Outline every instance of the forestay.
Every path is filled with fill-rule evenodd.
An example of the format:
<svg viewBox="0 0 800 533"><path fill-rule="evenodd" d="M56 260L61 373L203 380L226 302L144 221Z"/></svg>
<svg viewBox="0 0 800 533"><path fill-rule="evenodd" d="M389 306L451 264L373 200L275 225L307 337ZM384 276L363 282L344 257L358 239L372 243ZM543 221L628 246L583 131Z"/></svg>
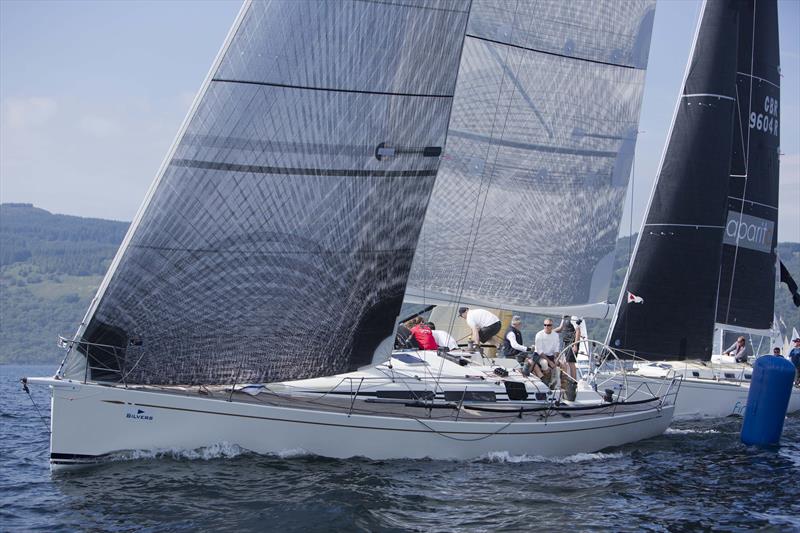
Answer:
<svg viewBox="0 0 800 533"><path fill-rule="evenodd" d="M454 302L477 303L507 309L535 311L573 306L584 314L604 316L612 271L614 248L633 157L654 13L654 1L620 2L616 0L590 2L474 0L463 53L445 154L426 216L407 291L407 300L422 302Z"/></svg>
<svg viewBox="0 0 800 533"><path fill-rule="evenodd" d="M91 379L149 383L222 383L284 380L343 372L369 362L378 344L390 335L400 306L416 243L443 147L470 4L459 0L317 1L274 0L246 3L154 185L102 285L97 301L80 332L81 352L90 354ZM73 377L84 377L83 358L73 349L64 373Z"/></svg>

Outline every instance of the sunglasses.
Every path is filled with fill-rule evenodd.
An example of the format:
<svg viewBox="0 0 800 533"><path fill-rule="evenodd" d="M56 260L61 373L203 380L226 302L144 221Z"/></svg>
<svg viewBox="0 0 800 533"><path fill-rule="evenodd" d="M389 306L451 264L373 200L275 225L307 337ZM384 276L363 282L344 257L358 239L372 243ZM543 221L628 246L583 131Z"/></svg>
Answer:
<svg viewBox="0 0 800 533"><path fill-rule="evenodd" d="M544 324L544 327L551 327L554 325L552 324Z"/></svg>

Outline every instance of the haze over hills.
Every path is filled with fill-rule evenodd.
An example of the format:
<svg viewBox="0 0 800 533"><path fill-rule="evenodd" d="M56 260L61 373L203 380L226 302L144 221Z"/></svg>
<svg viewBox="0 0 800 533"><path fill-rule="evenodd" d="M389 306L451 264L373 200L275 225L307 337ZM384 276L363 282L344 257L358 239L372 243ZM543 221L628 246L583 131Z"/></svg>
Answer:
<svg viewBox="0 0 800 533"><path fill-rule="evenodd" d="M0 204L0 363L58 363L64 352L55 345L58 335L72 337L130 224L126 222L54 214L29 204L8 204ZM789 327L800 329L800 311L794 306L784 284L776 294L776 310ZM631 241L626 237L618 240L615 278L612 282L612 299L616 298L625 273ZM781 258L794 277L800 281L800 243L780 243L778 248ZM591 333L594 338L603 338L609 321L591 321Z"/></svg>

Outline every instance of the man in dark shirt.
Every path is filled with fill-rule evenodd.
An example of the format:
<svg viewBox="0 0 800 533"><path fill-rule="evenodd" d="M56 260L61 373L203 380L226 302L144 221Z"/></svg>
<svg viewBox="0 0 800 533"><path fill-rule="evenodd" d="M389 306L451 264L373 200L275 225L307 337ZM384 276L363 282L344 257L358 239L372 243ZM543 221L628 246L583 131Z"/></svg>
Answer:
<svg viewBox="0 0 800 533"><path fill-rule="evenodd" d="M790 358L795 367L795 385L800 386L800 338L794 338L793 341L794 346L789 353Z"/></svg>
<svg viewBox="0 0 800 533"><path fill-rule="evenodd" d="M569 373L573 380L577 380L577 371L576 367L578 347L577 341L580 341L582 319L576 316L564 315L560 325L552 331L556 333L560 333L563 344L562 351L565 355Z"/></svg>

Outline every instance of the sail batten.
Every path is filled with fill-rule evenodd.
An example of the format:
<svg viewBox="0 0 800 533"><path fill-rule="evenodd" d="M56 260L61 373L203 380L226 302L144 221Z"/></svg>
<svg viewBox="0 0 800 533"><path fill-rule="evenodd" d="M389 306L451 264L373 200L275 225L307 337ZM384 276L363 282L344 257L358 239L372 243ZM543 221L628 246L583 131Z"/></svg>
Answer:
<svg viewBox="0 0 800 533"><path fill-rule="evenodd" d="M261 81L239 80L219 78L215 78L211 81L221 83L234 83L275 87L291 89L318 91L325 91L345 93L368 94L390 96L407 96L429 98L452 98L453 94L426 94L363 90L327 87L316 87L269 82Z"/></svg>
<svg viewBox="0 0 800 533"><path fill-rule="evenodd" d="M643 68L638 66L620 63L616 63L581 57L545 50L532 48L509 42L500 41L477 35L467 34L466 37L469 38L476 39L501 45L526 50L532 52L566 58L576 60L589 62L602 65L613 66L621 68Z"/></svg>

